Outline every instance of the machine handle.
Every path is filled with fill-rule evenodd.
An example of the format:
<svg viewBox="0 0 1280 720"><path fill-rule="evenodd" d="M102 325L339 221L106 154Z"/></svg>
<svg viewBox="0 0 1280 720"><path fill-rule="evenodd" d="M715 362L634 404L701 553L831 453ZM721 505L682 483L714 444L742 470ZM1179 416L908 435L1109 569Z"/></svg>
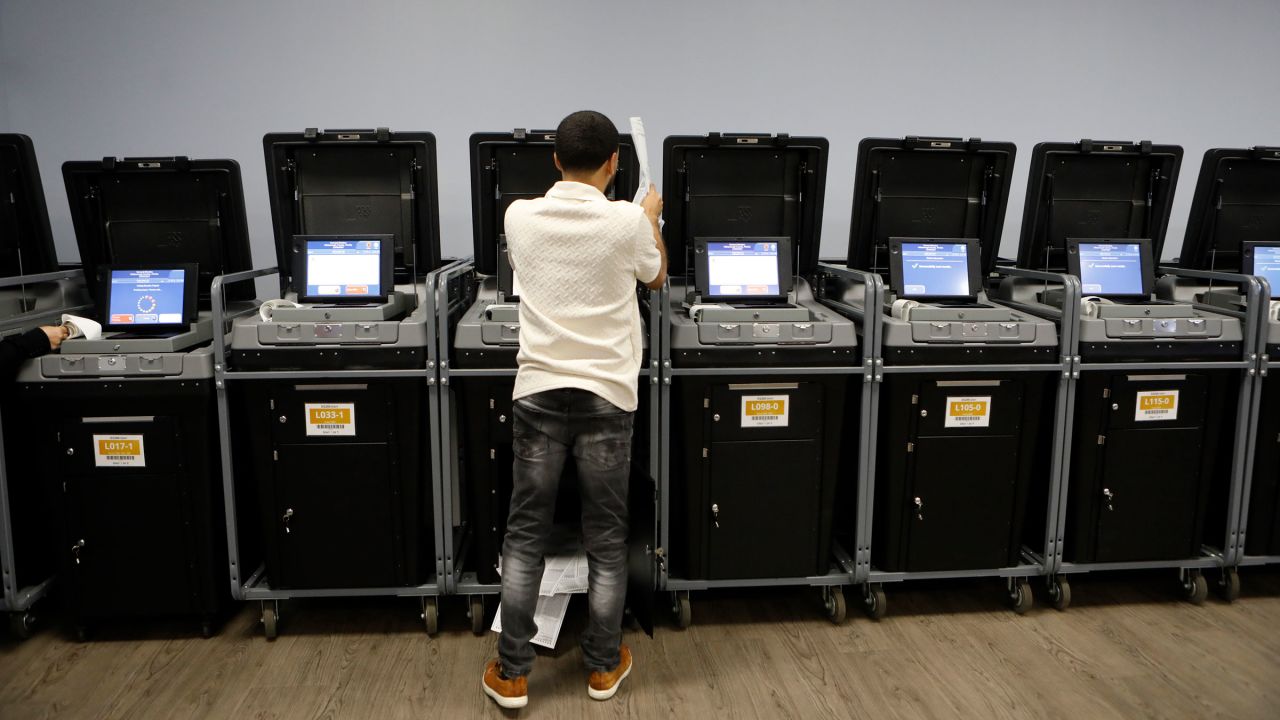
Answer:
<svg viewBox="0 0 1280 720"><path fill-rule="evenodd" d="M282 517L282 520L284 525L285 531L287 534L291 532L289 523L294 513L294 511L290 508L285 511Z"/></svg>
<svg viewBox="0 0 1280 720"><path fill-rule="evenodd" d="M1114 493L1107 488L1103 488L1103 494L1105 498L1107 503L1107 507L1108 511L1113 511L1112 501L1114 497Z"/></svg>
<svg viewBox="0 0 1280 720"><path fill-rule="evenodd" d="M719 508L717 503L713 503L711 508L713 519L714 524L717 529L720 527L718 520Z"/></svg>
<svg viewBox="0 0 1280 720"><path fill-rule="evenodd" d="M74 558L75 564L79 565L81 563L80 554L81 549L86 545L85 540L81 539L75 544L71 548Z"/></svg>
<svg viewBox="0 0 1280 720"><path fill-rule="evenodd" d="M923 520L923 510L924 504L921 497L914 497L914 502L916 509L916 515L918 520Z"/></svg>

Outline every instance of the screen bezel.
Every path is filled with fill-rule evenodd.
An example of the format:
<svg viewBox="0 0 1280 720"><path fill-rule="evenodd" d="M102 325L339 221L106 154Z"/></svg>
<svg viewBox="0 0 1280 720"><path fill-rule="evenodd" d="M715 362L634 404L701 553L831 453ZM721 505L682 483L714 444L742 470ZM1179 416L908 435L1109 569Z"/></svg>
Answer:
<svg viewBox="0 0 1280 720"><path fill-rule="evenodd" d="M938 238L892 237L889 240L889 263L891 289L896 297L915 300L934 301L971 301L976 299L981 290L981 272L980 241L976 238ZM966 246L967 264L967 274L969 282L970 293L966 295L909 295L904 294L903 260L902 247L903 243L920 244L962 244Z"/></svg>
<svg viewBox="0 0 1280 720"><path fill-rule="evenodd" d="M1280 241L1243 241L1241 245L1241 274L1261 276L1255 270L1255 249L1260 248L1280 248ZM1272 286L1269 281L1270 289L1270 299L1280 298L1280 282Z"/></svg>
<svg viewBox="0 0 1280 720"><path fill-rule="evenodd" d="M135 334L165 334L188 329L197 319L198 285L198 263L139 264L106 264L98 266L99 278L99 312L103 330L113 332L127 332ZM132 271L135 270L184 270L182 323L173 323L140 325L134 324L114 324L110 322L111 278L113 271Z"/></svg>
<svg viewBox="0 0 1280 720"><path fill-rule="evenodd" d="M394 234L351 234L349 235L294 235L293 240L293 251L294 259L292 280L299 302L306 303L344 305L362 305L385 302L393 288L394 278ZM319 295L314 296L306 294L307 283L308 257L305 244L310 241L380 241L379 272L380 293L375 295L357 296L350 297Z"/></svg>
<svg viewBox="0 0 1280 720"><path fill-rule="evenodd" d="M740 302L747 303L774 302L785 300L789 295L793 286L792 268L793 264L793 253L791 237L782 236L774 237L762 236L750 237L694 237L694 254L695 286L698 293L704 300L718 302ZM750 242L754 243L767 242L778 244L779 270L779 290L778 294L762 295L710 295L708 243L719 243L734 242L741 243Z"/></svg>
<svg viewBox="0 0 1280 720"><path fill-rule="evenodd" d="M1140 257L1142 290L1141 294L1106 294L1084 293L1085 296L1113 299L1148 299L1154 291L1154 268L1152 258L1152 246L1150 238L1066 238L1068 273L1080 279L1083 289L1083 279L1081 274L1079 246L1083 244L1098 244L1105 245L1138 244Z"/></svg>

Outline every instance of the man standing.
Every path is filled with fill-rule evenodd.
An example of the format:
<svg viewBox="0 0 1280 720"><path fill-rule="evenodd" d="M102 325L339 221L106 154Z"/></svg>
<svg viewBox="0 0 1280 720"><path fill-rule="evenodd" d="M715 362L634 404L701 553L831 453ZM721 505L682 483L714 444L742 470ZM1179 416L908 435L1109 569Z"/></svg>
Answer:
<svg viewBox="0 0 1280 720"><path fill-rule="evenodd" d="M514 394L513 448L514 452L513 488L502 558L500 659L486 666L482 690L505 709L527 705L527 677L536 655L530 641L537 631L533 619L561 473L569 452L575 457L581 493L583 539L589 563L589 622L580 644L590 676L587 690L593 699L610 699L633 666L630 650L619 642L627 581L628 490L632 433L643 341L635 284L637 280L656 290L666 281L666 251L657 225L663 202L652 185L641 206L607 199L604 193L618 170L619 134L613 122L596 111L580 111L567 116L557 128L554 160L563 177L541 198L514 202L504 216L510 262L520 281L520 346Z"/></svg>

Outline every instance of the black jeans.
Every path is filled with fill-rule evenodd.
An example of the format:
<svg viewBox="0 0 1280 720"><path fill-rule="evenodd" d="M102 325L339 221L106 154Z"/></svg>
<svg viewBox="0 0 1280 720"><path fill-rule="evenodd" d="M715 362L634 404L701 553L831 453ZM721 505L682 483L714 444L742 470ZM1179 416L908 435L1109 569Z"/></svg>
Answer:
<svg viewBox="0 0 1280 720"><path fill-rule="evenodd" d="M583 539L589 565L589 622L581 641L585 663L590 670L609 671L618 665L622 621L627 583L628 487L634 414L620 409L591 392L577 389L557 389L522 398L514 403L513 441L514 459L513 488L501 564L502 575L500 656L505 676L523 676L531 671L536 654L530 642L536 632L534 613L544 566L544 554L552 526L560 478L570 450L576 461L581 497Z"/></svg>

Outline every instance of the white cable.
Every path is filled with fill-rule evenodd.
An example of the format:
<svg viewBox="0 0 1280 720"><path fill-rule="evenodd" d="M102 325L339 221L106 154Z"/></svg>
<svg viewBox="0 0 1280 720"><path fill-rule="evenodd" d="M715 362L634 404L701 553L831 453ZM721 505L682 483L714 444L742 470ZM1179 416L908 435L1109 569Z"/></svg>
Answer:
<svg viewBox="0 0 1280 720"><path fill-rule="evenodd" d="M694 322L698 322L700 314L703 310L721 307L717 304L693 304L689 310L689 316Z"/></svg>
<svg viewBox="0 0 1280 720"><path fill-rule="evenodd" d="M259 309L259 315L261 320L268 323L272 322L274 310L281 307L288 308L299 308L304 307L297 303L283 299L272 299L264 302Z"/></svg>

